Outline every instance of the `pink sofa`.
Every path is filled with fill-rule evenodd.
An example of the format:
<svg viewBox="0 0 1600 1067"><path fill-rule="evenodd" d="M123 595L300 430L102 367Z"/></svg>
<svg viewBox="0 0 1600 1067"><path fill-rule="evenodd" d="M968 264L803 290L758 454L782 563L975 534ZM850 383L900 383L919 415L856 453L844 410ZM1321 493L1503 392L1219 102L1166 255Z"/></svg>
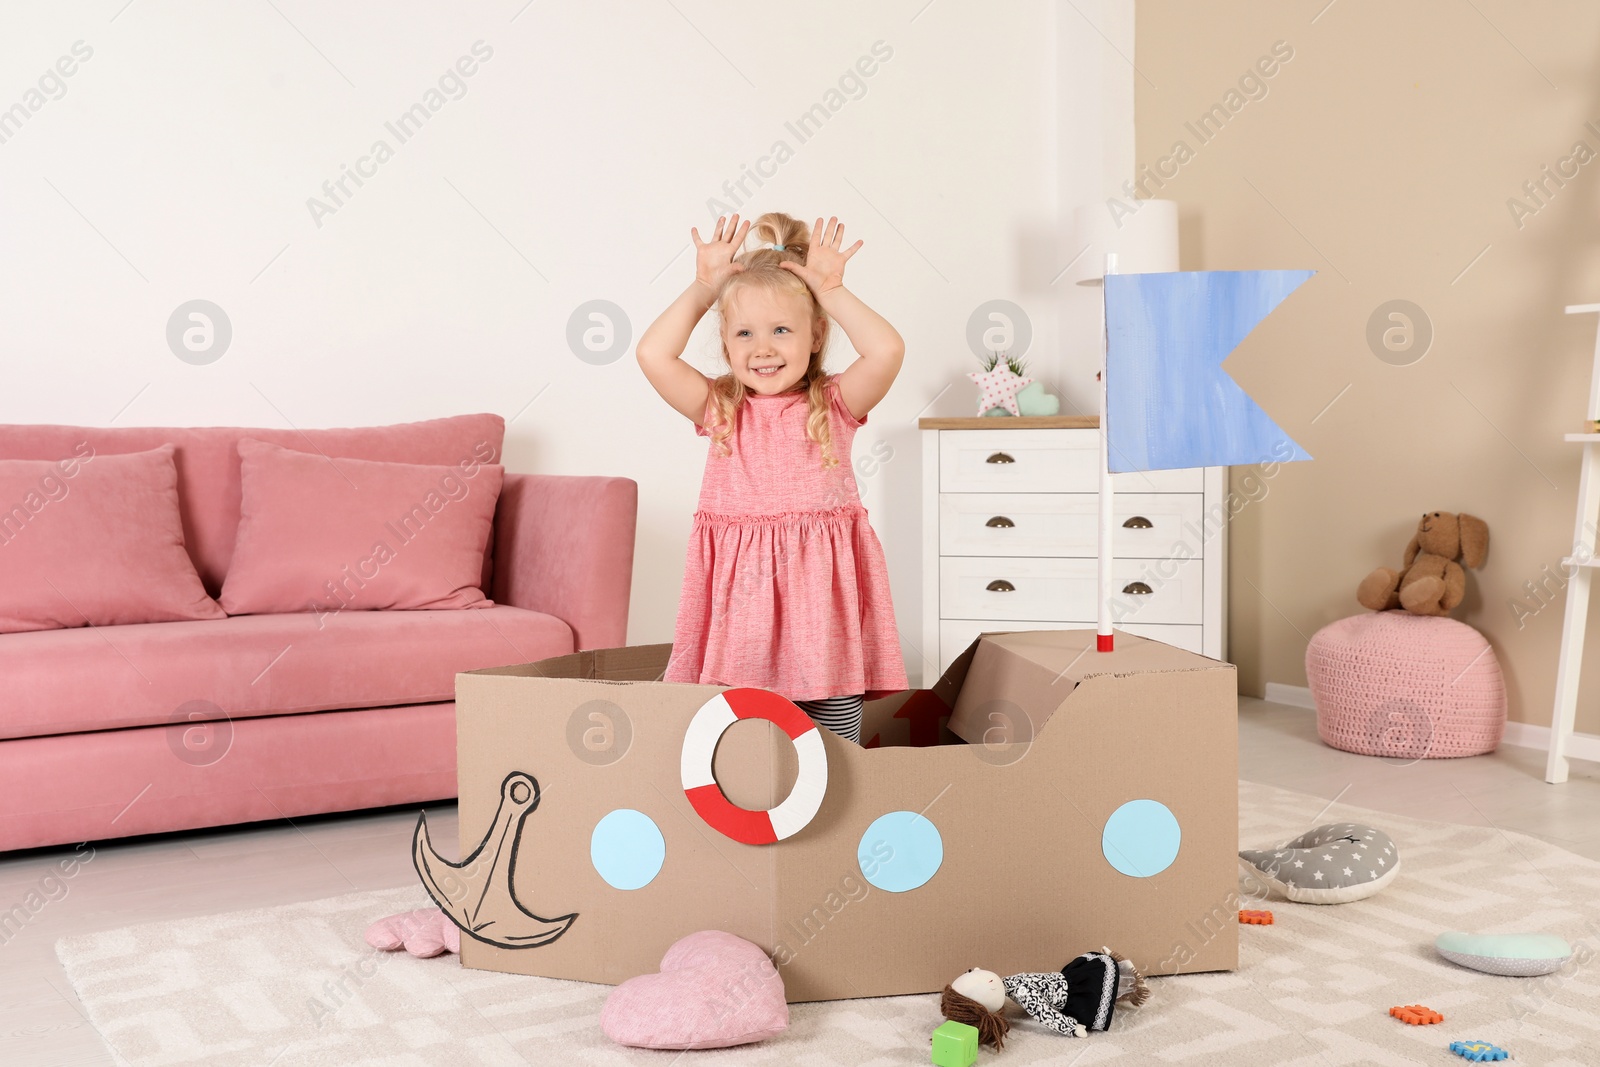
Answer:
<svg viewBox="0 0 1600 1067"><path fill-rule="evenodd" d="M495 607L436 611L343 611L318 619L308 613L0 633L0 851L455 797L454 675L461 671L625 644L637 504L637 485L627 478L507 474L496 510L484 580ZM389 427L317 430L0 426L0 459L60 459L86 441L99 454L122 454L175 444L185 545L208 592L216 597L232 556L240 509L239 440L245 436L327 456L409 463L456 464L486 441L500 457L505 421L496 415L471 415Z"/></svg>

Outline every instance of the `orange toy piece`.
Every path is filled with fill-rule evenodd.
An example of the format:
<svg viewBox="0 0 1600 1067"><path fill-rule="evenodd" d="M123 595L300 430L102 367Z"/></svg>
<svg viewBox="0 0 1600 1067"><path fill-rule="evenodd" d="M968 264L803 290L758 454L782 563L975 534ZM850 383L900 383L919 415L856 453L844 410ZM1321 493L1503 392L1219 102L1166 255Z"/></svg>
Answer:
<svg viewBox="0 0 1600 1067"><path fill-rule="evenodd" d="M1270 910L1239 910L1238 919L1241 924L1268 925L1274 924L1274 916Z"/></svg>
<svg viewBox="0 0 1600 1067"><path fill-rule="evenodd" d="M1439 1023L1445 1020L1440 1013L1421 1005L1391 1007L1389 1014L1403 1022L1412 1025L1425 1025Z"/></svg>

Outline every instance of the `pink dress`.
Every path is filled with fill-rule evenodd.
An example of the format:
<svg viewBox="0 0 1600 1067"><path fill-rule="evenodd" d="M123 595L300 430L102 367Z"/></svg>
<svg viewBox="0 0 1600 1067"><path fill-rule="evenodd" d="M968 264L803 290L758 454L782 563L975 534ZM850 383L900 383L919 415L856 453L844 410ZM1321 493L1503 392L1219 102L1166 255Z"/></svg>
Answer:
<svg viewBox="0 0 1600 1067"><path fill-rule="evenodd" d="M709 451L689 544L671 658L665 681L765 688L794 701L863 694L869 700L909 688L894 618L884 554L861 503L850 465L854 431L867 420L855 420L839 395L837 374L827 381L832 452L840 464L824 472L819 445L806 435L807 394L802 390L771 397L750 393L736 414L727 457ZM697 424L696 433L709 438L709 430Z"/></svg>

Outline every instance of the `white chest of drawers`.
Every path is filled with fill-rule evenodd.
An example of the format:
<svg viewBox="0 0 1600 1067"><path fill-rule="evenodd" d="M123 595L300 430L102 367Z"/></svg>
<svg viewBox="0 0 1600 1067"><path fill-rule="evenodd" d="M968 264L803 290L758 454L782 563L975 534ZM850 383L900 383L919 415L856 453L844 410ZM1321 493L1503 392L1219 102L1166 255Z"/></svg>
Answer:
<svg viewBox="0 0 1600 1067"><path fill-rule="evenodd" d="M922 680L926 686L982 631L1093 627L1097 620L1098 486L1099 432L1095 417L923 418L919 424L923 438L923 577ZM1114 475L1113 627L1219 659L1225 659L1227 524L1227 470L1221 467Z"/></svg>

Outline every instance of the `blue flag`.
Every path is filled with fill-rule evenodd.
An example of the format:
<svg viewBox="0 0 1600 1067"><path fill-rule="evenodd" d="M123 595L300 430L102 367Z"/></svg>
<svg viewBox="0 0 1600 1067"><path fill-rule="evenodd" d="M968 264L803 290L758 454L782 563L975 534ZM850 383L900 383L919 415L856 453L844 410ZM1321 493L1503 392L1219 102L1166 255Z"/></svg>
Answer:
<svg viewBox="0 0 1600 1067"><path fill-rule="evenodd" d="M1309 270L1270 270L1113 274L1104 278L1107 333L1107 420L1109 467L1113 473L1312 459L1220 368L1223 361L1273 309L1316 272Z"/></svg>

